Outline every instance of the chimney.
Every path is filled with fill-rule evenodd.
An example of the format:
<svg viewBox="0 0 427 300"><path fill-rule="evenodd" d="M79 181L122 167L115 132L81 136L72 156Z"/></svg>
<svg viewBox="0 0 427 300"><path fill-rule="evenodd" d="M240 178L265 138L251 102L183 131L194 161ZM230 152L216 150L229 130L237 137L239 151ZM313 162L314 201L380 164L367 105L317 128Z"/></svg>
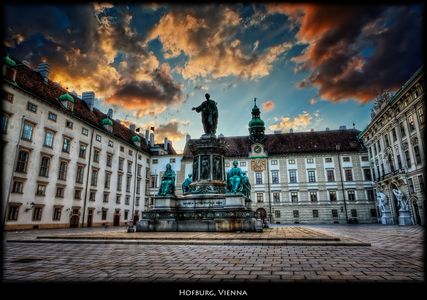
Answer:
<svg viewBox="0 0 427 300"><path fill-rule="evenodd" d="M314 132L314 129L312 128L311 127L310 132Z"/></svg>
<svg viewBox="0 0 427 300"><path fill-rule="evenodd" d="M87 91L82 93L82 99L87 105L90 110L93 111L95 95L96 94L92 91Z"/></svg>
<svg viewBox="0 0 427 300"><path fill-rule="evenodd" d="M168 149L168 140L166 136L164 139L164 150L167 151Z"/></svg>
<svg viewBox="0 0 427 300"><path fill-rule="evenodd" d="M145 134L145 139L147 146L149 143L149 129L146 129Z"/></svg>
<svg viewBox="0 0 427 300"><path fill-rule="evenodd" d="M107 114L107 116L111 119L113 119L113 109L111 108L109 108Z"/></svg>
<svg viewBox="0 0 427 300"><path fill-rule="evenodd" d="M134 123L131 123L129 127L129 129L133 132L135 132L136 126Z"/></svg>
<svg viewBox="0 0 427 300"><path fill-rule="evenodd" d="M293 129L291 128L289 132L292 133L293 133Z"/></svg>
<svg viewBox="0 0 427 300"><path fill-rule="evenodd" d="M154 133L150 133L150 146L153 147L154 145Z"/></svg>
<svg viewBox="0 0 427 300"><path fill-rule="evenodd" d="M342 125L338 128L341 130L345 130L346 128L346 126L344 125Z"/></svg>
<svg viewBox="0 0 427 300"><path fill-rule="evenodd" d="M331 130L327 127L326 130L327 131Z"/></svg>
<svg viewBox="0 0 427 300"><path fill-rule="evenodd" d="M48 63L44 62L42 62L37 66L36 71L39 72L43 79L46 84L48 82L50 67Z"/></svg>

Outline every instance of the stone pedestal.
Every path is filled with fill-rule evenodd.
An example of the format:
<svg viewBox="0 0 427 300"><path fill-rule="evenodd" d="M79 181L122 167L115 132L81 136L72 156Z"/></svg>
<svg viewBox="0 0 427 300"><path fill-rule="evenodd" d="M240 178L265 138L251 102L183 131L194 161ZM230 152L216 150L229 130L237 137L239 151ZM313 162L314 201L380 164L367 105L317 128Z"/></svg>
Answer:
<svg viewBox="0 0 427 300"><path fill-rule="evenodd" d="M389 211L385 211L387 212L382 212L381 219L381 224L388 225L393 224L393 220L391 214L391 212Z"/></svg>
<svg viewBox="0 0 427 300"><path fill-rule="evenodd" d="M399 210L399 225L412 225L412 222L409 210Z"/></svg>

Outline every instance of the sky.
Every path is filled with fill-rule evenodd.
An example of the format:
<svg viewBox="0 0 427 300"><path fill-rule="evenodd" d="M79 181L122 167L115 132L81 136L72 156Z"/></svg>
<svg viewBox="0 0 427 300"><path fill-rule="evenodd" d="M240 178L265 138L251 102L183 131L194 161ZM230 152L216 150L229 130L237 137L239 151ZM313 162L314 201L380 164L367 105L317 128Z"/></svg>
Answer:
<svg viewBox="0 0 427 300"><path fill-rule="evenodd" d="M197 139L204 133L200 115L191 109L201 104L207 92L217 103L219 114L217 133L226 136L248 135L248 126L255 97L266 127L266 133L315 130L336 129L343 125L363 130L370 121L370 111L376 96L383 90L396 91L422 64L422 4L396 6L378 5L361 6L345 5L267 3L207 5L183 5L136 3L130 4L89 3L74 5L5 5L5 47L10 54L34 68L42 61L50 63L50 79L79 95L85 91L94 91L96 95L96 107L106 113L110 107L114 110L114 119L119 119L126 125L133 123L144 130L154 126L156 142L161 143L166 136L179 153L184 149L186 133Z"/></svg>

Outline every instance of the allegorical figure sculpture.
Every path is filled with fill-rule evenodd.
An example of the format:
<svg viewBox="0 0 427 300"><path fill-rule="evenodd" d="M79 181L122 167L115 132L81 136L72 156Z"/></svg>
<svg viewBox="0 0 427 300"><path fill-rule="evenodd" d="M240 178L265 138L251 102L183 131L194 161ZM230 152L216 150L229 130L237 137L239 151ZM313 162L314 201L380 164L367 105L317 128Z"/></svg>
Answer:
<svg viewBox="0 0 427 300"><path fill-rule="evenodd" d="M242 192L243 190L243 185L242 183L244 175L242 171L238 166L238 162L237 161L233 161L233 168L230 169L227 174L227 187L228 191L233 193Z"/></svg>
<svg viewBox="0 0 427 300"><path fill-rule="evenodd" d="M243 172L242 184L243 188L243 193L246 197L250 198L251 186L249 180L249 178L247 176L247 172Z"/></svg>
<svg viewBox="0 0 427 300"><path fill-rule="evenodd" d="M379 207L382 213L388 211L389 211L389 202L386 195L381 191L377 191L377 198Z"/></svg>
<svg viewBox="0 0 427 300"><path fill-rule="evenodd" d="M183 193L188 193L189 191L189 185L191 184L192 180L192 174L188 174L188 176L185 180L182 185L182 189Z"/></svg>
<svg viewBox="0 0 427 300"><path fill-rule="evenodd" d="M204 131L206 135L215 135L217 126L218 116L218 111L217 107L216 102L210 99L210 95L209 94L205 94L206 100L201 105L197 107L193 107L192 110L196 110L196 112L201 112L202 116L202 120Z"/></svg>
<svg viewBox="0 0 427 300"><path fill-rule="evenodd" d="M408 210L408 202L403 192L396 187L392 189L393 193L395 196L398 202L399 206L399 210L403 210L404 211Z"/></svg>
<svg viewBox="0 0 427 300"><path fill-rule="evenodd" d="M163 196L170 195L174 195L175 193L175 173L172 169L170 164L168 163L166 166L166 170L164 174L163 175L161 184L158 195Z"/></svg>

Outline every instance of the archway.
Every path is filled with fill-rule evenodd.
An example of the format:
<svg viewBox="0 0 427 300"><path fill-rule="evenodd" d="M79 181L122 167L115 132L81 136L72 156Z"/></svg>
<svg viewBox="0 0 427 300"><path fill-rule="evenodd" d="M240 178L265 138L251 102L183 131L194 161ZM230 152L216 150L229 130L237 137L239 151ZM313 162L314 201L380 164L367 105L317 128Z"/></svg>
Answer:
<svg viewBox="0 0 427 300"><path fill-rule="evenodd" d="M264 224L266 217L267 219L267 214L265 209L263 208L258 208L256 211L256 216L257 218L262 220Z"/></svg>

